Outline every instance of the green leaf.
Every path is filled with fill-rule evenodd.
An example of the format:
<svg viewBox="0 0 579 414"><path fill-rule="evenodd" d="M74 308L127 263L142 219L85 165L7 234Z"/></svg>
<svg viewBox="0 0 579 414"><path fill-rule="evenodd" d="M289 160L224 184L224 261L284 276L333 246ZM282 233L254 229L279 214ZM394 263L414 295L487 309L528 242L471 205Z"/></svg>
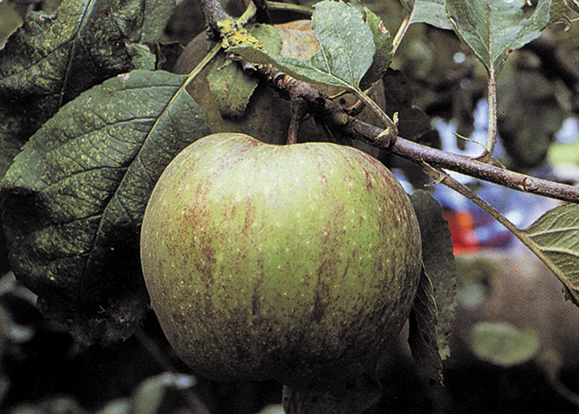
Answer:
<svg viewBox="0 0 579 414"><path fill-rule="evenodd" d="M250 62L258 64L272 64L291 76L303 81L345 88L358 88L360 81L373 62L375 47L372 33L369 27L365 24L359 11L355 8L346 3L327 0L316 4L312 19L314 32L321 44L321 50L309 60L304 61L278 56L270 55L252 47L234 47L227 50L233 53L238 54Z"/></svg>
<svg viewBox="0 0 579 414"><path fill-rule="evenodd" d="M135 43L153 43L159 40L176 5L176 0L107 0L111 11L111 17L114 21L125 38L129 39Z"/></svg>
<svg viewBox="0 0 579 414"><path fill-rule="evenodd" d="M499 0L446 0L446 11L457 33L465 42L486 67L488 71L493 70L496 74L501 70L510 51L520 48L541 35L541 31L549 24L549 10L552 0L539 0L536 7L530 16L526 17L523 9L527 0L515 0L511 1Z"/></svg>
<svg viewBox="0 0 579 414"><path fill-rule="evenodd" d="M510 324L505 322L479 322L473 328L471 333L472 349L476 356L481 359L503 367L508 367L526 362L534 358L538 353L541 347L541 343L538 333L532 328L521 330Z"/></svg>
<svg viewBox="0 0 579 414"><path fill-rule="evenodd" d="M2 1L0 4L0 48L2 48L10 35L21 25L28 10L28 5L14 3L10 1Z"/></svg>
<svg viewBox="0 0 579 414"><path fill-rule="evenodd" d="M150 378L141 383L135 393L132 399L132 408L131 412L134 414L153 414L173 411L174 405L180 396L179 391L193 387L197 382L194 376L183 374L166 372Z"/></svg>
<svg viewBox="0 0 579 414"><path fill-rule="evenodd" d="M453 29L452 24L448 18L445 7L445 0L416 0L414 7L414 12L411 19L411 23L425 23L442 29L451 30Z"/></svg>
<svg viewBox="0 0 579 414"><path fill-rule="evenodd" d="M446 219L444 219L442 206L426 191L415 191L411 197L421 229L422 246L424 267L432 283L436 304L438 308L437 341L441 356L444 360L450 353L447 341L451 330L451 325L454 318L454 310L456 298L457 271L455 264L450 231Z"/></svg>
<svg viewBox="0 0 579 414"><path fill-rule="evenodd" d="M257 77L247 75L243 70L238 63L226 58L225 53L221 52L212 61L208 66L206 78L211 92L215 99L220 113L223 118L230 119L237 119L242 117L253 93L258 85L259 81ZM263 46L266 51L273 54L278 54L281 48L282 42L280 35L273 26L264 24L251 29L250 32Z"/></svg>
<svg viewBox="0 0 579 414"><path fill-rule="evenodd" d="M372 33L375 47L375 54L371 65L360 82L360 89L365 90L375 82L382 78L386 72L391 62L392 57L393 39L380 17L378 16L368 9L365 9L366 13L365 21Z"/></svg>
<svg viewBox="0 0 579 414"><path fill-rule="evenodd" d="M442 360L438 348L436 328L437 324L437 314L436 303L434 298L432 285L426 273L423 268L418 288L409 319L409 336L408 340L414 361L420 374L428 379L434 384L442 384Z"/></svg>
<svg viewBox="0 0 579 414"><path fill-rule="evenodd" d="M579 204L564 204L548 211L524 231L539 247L542 252L563 272L566 279L568 292L573 297L579 296Z"/></svg>
<svg viewBox="0 0 579 414"><path fill-rule="evenodd" d="M116 306L116 315L134 310L121 298L143 288L138 248L140 224L149 195L162 171L175 155L192 142L210 133L201 110L183 87L186 77L163 72L136 71L110 79L85 92L65 106L34 135L15 159L2 183L3 215L12 267L16 276L38 295L46 310L55 300L59 315L66 313L66 308L100 306L106 310L114 301L110 298L121 296ZM138 292L130 301L140 306ZM80 330L79 335L93 333Z"/></svg>
<svg viewBox="0 0 579 414"><path fill-rule="evenodd" d="M39 12L30 13L22 28L11 37L0 55L0 108L19 106L23 114L36 129L54 114L63 105L85 90L113 76L133 69L132 55L127 46L142 40L150 40L160 35L161 27L145 28L146 24L152 25L151 19L157 19L156 15L166 15L171 2L157 2L136 0L111 2L104 0L64 0L53 19Z"/></svg>
<svg viewBox="0 0 579 414"><path fill-rule="evenodd" d="M414 0L400 0L400 2L404 9L407 13L412 13L412 12L415 8L416 1ZM419 1L421 0L417 0Z"/></svg>

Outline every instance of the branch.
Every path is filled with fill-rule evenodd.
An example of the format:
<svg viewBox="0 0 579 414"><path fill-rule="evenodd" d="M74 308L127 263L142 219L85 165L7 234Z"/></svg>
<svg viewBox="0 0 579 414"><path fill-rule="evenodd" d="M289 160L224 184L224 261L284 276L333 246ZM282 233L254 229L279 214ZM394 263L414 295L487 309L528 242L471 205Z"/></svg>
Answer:
<svg viewBox="0 0 579 414"><path fill-rule="evenodd" d="M490 165L472 158L450 153L432 148L386 133L380 128L370 125L350 116L342 107L327 96L317 87L311 84L297 80L281 72L271 65L256 67L256 72L268 81L273 88L285 99L292 100L302 100L309 108L314 117L326 123L330 129L337 130L348 134L354 138L365 141L376 147L388 149L392 153L419 164L427 163L434 167L456 172L519 191L530 193L569 202L579 203L579 188L529 176ZM218 2L215 0L200 0L201 6L205 7ZM221 13L213 13L212 16L221 16Z"/></svg>
<svg viewBox="0 0 579 414"><path fill-rule="evenodd" d="M339 129L355 138L368 142L374 146L388 149L389 151L406 159L419 163L425 162L435 167L446 169L516 190L535 194L564 201L579 203L579 188L533 177L490 165L465 156L450 153L422 145L399 137L395 138L382 134L382 129L368 124L348 115L342 107L330 99L318 88L310 84L299 81L269 65L256 70L268 80L273 88L279 92L282 97L289 98L289 90L300 89L299 98L310 103L309 107L315 116L321 117L332 128ZM298 94L292 93L294 100Z"/></svg>

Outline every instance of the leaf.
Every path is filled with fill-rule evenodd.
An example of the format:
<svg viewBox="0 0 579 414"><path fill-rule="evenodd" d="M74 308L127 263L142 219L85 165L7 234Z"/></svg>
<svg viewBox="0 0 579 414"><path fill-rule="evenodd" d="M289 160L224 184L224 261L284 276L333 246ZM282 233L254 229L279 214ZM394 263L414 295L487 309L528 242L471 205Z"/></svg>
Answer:
<svg viewBox="0 0 579 414"><path fill-rule="evenodd" d="M569 295L576 298L579 294L579 204L568 203L557 207L548 211L543 215L524 231L539 247L542 252L563 272Z"/></svg>
<svg viewBox="0 0 579 414"><path fill-rule="evenodd" d="M258 49L250 47L234 47L227 50L234 53L253 63L260 64L273 64L289 75L303 81L346 88L358 88L360 81L372 63L375 50L372 32L364 22L359 12L353 7L346 3L327 0L316 4L312 18L313 29L321 45L322 49L310 59L305 61L279 56L270 55Z"/></svg>
<svg viewBox="0 0 579 414"><path fill-rule="evenodd" d="M21 112L36 129L66 103L88 88L120 73L133 69L132 56L126 47L140 40L153 38L151 30L142 28L151 19L150 15L163 15L172 2L153 7L158 2L136 0L111 2L104 0L64 0L53 18L37 12L31 13L20 30L13 35L0 53L0 101L0 108L20 106ZM157 39L162 29L155 27ZM139 38L131 40L131 35Z"/></svg>
<svg viewBox="0 0 579 414"><path fill-rule="evenodd" d="M541 347L541 343L538 333L532 328L521 330L510 324L505 322L479 322L472 329L471 335L472 349L475 355L481 359L503 367L508 367L526 362L534 358L538 353Z"/></svg>
<svg viewBox="0 0 579 414"><path fill-rule="evenodd" d="M2 1L0 4L0 49L3 47L8 37L23 23L23 19L28 11L28 4L19 4L8 1Z"/></svg>
<svg viewBox="0 0 579 414"><path fill-rule="evenodd" d="M140 224L149 195L162 171L175 155L192 142L210 133L200 108L183 89L184 77L163 72L136 71L113 78L85 92L65 106L34 135L15 159L2 183L2 208L11 264L16 277L39 296L39 301L47 309L54 305L56 313L65 317L67 307L97 310L115 306L115 316L135 310L129 303L141 304L139 290L143 287L138 248ZM80 328L79 335L90 333ZM123 296L131 296L129 302L124 301ZM121 296L117 303L110 298ZM110 334L103 328L103 335Z"/></svg>
<svg viewBox="0 0 579 414"><path fill-rule="evenodd" d="M179 400L184 398L181 391L192 387L197 383L196 378L190 375L166 372L150 378L142 382L134 394L132 400L132 408L131 412L135 414L153 414L167 412L172 412Z"/></svg>
<svg viewBox="0 0 579 414"><path fill-rule="evenodd" d="M489 71L494 70L495 74L501 70L510 51L520 48L541 35L541 31L549 24L549 10L552 0L539 0L536 7L530 16L526 17L522 9L527 0L472 0L467 2L463 0L446 0L446 11L457 33L481 61Z"/></svg>
<svg viewBox="0 0 579 414"><path fill-rule="evenodd" d="M416 364L418 372L423 376L427 378L434 384L442 384L442 360L438 349L436 328L437 322L437 311L431 283L423 267L419 285L409 319L409 336L408 340L413 358Z"/></svg>
<svg viewBox="0 0 579 414"><path fill-rule="evenodd" d="M143 44L156 42L160 39L176 5L176 0L108 0L111 11L111 17L119 28L124 37L129 39L135 43L143 43Z"/></svg>
<svg viewBox="0 0 579 414"><path fill-rule="evenodd" d="M414 0L400 0L400 2L404 9L407 13L412 13L413 10L415 10L415 4L418 3ZM418 0L419 3L420 0Z"/></svg>
<svg viewBox="0 0 579 414"><path fill-rule="evenodd" d="M360 89L365 90L375 82L382 78L386 72L391 62L393 45L393 40L389 32L380 18L370 10L365 8L366 14L365 21L372 33L375 47L375 52L372 63L360 82Z"/></svg>
<svg viewBox="0 0 579 414"><path fill-rule="evenodd" d="M311 20L300 20L287 23L275 25L276 30L279 34L282 40L282 44L279 53L274 53L270 50L264 47L267 50L273 55L279 54L284 57L288 57L303 61L308 60L321 50L321 46L319 41L312 30Z"/></svg>
<svg viewBox="0 0 579 414"><path fill-rule="evenodd" d="M445 0L416 0L414 7L414 12L411 19L411 23L425 23L437 27L441 29L452 30L453 26L446 13L445 4Z"/></svg>
<svg viewBox="0 0 579 414"><path fill-rule="evenodd" d="M254 91L258 85L259 79L255 77L248 76L239 65L235 62L226 58L225 53L219 53L208 66L206 78L211 92L215 99L222 117L228 119L237 119L243 116L246 108ZM275 28L270 25L259 25L249 32L263 45L264 49L272 53L279 53L282 41L280 36Z"/></svg>
<svg viewBox="0 0 579 414"><path fill-rule="evenodd" d="M420 225L422 241L423 260L425 269L432 283L435 298L438 309L437 342L441 357L445 359L450 353L447 341L451 330L451 325L454 318L454 311L456 295L457 274L452 245L451 234L446 219L444 219L442 206L426 191L416 191L410 196Z"/></svg>

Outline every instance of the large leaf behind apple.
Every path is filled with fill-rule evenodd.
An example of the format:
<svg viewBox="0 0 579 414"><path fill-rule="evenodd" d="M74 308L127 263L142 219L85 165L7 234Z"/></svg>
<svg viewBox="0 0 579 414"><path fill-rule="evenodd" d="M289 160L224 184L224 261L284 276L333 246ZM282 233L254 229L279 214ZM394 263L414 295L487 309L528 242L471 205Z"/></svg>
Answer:
<svg viewBox="0 0 579 414"><path fill-rule="evenodd" d="M423 261L424 265L418 290L410 317L409 344L419 372L434 383L442 383L442 360L449 356L450 352L448 344L448 340L454 315L456 291L456 272L450 231L447 222L444 218L442 206L428 193L424 191L416 191L410 196L415 210L421 231Z"/></svg>
<svg viewBox="0 0 579 414"><path fill-rule="evenodd" d="M147 300L142 289L138 249L140 223L150 192L164 168L177 153L190 143L209 133L202 111L183 88L186 77L163 72L135 71L128 74L113 78L85 92L64 107L34 135L15 159L2 184L3 216L12 268L17 277L36 293L46 313L58 313L57 318L73 319L80 340L85 342L119 337L114 335L115 327L108 329L103 322L109 317L119 323L123 336L129 333L123 318L136 322Z"/></svg>

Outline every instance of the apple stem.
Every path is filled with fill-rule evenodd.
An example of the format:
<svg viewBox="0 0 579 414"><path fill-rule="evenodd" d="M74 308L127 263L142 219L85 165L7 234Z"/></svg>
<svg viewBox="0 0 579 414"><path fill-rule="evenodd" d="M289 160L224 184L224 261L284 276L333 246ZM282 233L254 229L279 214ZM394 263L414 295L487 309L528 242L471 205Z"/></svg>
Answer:
<svg viewBox="0 0 579 414"><path fill-rule="evenodd" d="M290 124L288 130L287 140L286 144L289 145L297 143L297 139L299 135L299 130L304 118L308 114L309 110L308 111L309 106L304 99L299 98L297 99L292 99L291 104L291 115Z"/></svg>

